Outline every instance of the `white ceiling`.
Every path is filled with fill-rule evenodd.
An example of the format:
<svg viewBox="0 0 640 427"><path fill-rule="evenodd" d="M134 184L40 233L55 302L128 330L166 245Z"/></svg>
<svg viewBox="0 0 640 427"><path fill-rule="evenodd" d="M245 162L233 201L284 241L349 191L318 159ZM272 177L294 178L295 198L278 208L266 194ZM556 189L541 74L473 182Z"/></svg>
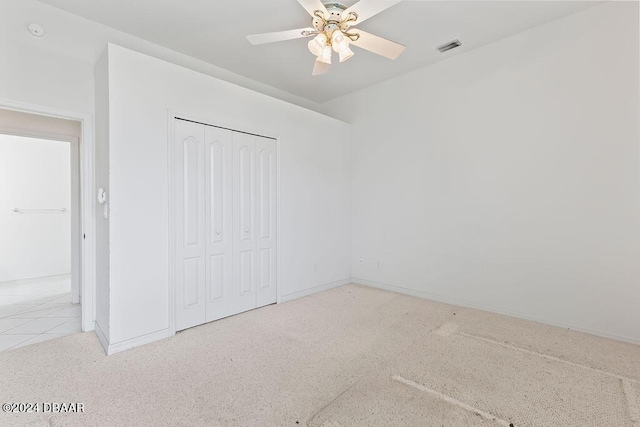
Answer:
<svg viewBox="0 0 640 427"><path fill-rule="evenodd" d="M51 5L215 65L314 102L320 103L431 64L456 54L478 47L576 12L598 3L579 1L428 1L406 0L363 23L361 29L406 45L406 51L394 62L354 47L356 55L345 63L334 62L328 75L311 77L314 57L308 52L305 39L255 46L249 44L245 35L304 27L310 25L310 17L295 0L83 0L40 0ZM443 55L436 51L434 47L458 37L463 43L463 47ZM344 5L351 6L355 1L345 0Z"/></svg>

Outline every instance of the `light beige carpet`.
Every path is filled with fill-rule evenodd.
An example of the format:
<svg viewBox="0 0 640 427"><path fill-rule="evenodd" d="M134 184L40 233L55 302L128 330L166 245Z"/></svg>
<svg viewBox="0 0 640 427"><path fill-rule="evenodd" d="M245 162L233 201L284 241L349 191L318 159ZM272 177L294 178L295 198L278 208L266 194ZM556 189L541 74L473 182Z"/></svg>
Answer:
<svg viewBox="0 0 640 427"><path fill-rule="evenodd" d="M184 331L169 339L107 357L93 333L79 334L0 353L0 402L83 402L84 414L0 414L0 425L192 426L216 425L259 426L464 426L468 425L501 426L640 426L640 347L481 311L455 307L356 285L349 285L280 305L271 306Z"/></svg>

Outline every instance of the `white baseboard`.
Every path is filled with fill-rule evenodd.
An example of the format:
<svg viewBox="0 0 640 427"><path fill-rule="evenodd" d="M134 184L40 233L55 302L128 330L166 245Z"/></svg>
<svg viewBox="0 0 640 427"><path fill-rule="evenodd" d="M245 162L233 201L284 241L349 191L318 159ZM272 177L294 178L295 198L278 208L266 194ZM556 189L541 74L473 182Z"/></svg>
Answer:
<svg viewBox="0 0 640 427"><path fill-rule="evenodd" d="M169 329L170 328L165 329L148 334L138 337L112 344L109 344L107 351L107 354L110 355L123 351L136 347L147 344L167 338L173 336Z"/></svg>
<svg viewBox="0 0 640 427"><path fill-rule="evenodd" d="M284 295L281 296L280 302L282 303L290 301L330 289L348 284L352 282L352 278L347 278L332 282L331 282L307 289Z"/></svg>
<svg viewBox="0 0 640 427"><path fill-rule="evenodd" d="M520 313L488 306L471 301L443 296L426 292L359 278L353 278L352 281L354 283L417 297L446 304L462 307L471 308L494 313L513 317L572 330L628 343L635 344L640 344L640 338L636 338L573 325L567 324L553 320L541 318Z"/></svg>
<svg viewBox="0 0 640 427"><path fill-rule="evenodd" d="M106 353L109 354L108 350L109 348L109 343L103 331L97 322L95 322L94 326L94 330L98 338Z"/></svg>

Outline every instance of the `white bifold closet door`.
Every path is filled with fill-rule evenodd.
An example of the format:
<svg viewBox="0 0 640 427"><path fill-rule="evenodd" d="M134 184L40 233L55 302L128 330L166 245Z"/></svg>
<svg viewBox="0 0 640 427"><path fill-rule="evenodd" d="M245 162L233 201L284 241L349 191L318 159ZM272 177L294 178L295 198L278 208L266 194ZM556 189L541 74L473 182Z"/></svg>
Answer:
<svg viewBox="0 0 640 427"><path fill-rule="evenodd" d="M205 274L206 298L206 321L211 321L236 313L233 309L230 298L233 293L232 270L232 225L233 219L232 190L233 174L232 168L233 146L233 136L231 131L208 126L201 125L205 130L205 177L204 181L205 193L205 208L206 262Z"/></svg>
<svg viewBox="0 0 640 427"><path fill-rule="evenodd" d="M176 316L176 326L178 330L206 322L205 289L206 266L205 223L205 205L204 172L205 130L204 126L195 126L187 122L176 121L175 126L174 168L175 188L174 199L177 205L175 211L176 248L175 277L177 311Z"/></svg>
<svg viewBox="0 0 640 427"><path fill-rule="evenodd" d="M176 331L276 302L277 240L277 161L275 140L181 120L175 120L174 135L174 157L175 247Z"/></svg>

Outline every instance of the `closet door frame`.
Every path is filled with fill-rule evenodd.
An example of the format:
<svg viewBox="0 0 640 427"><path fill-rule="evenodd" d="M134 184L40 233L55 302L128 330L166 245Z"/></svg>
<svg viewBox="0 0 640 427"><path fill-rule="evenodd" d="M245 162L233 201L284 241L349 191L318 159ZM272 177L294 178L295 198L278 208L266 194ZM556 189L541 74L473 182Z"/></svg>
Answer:
<svg viewBox="0 0 640 427"><path fill-rule="evenodd" d="M274 140L276 145L276 181L276 225L278 234L276 252L276 304L282 303L282 293L280 284L282 276L281 257L282 252L281 233L281 186L280 167L281 163L280 146L280 139L276 136L266 136L267 133L253 127L249 124L226 123L186 114L173 110L168 110L167 119L167 157L168 209L168 252L169 260L168 283L168 304L167 308L168 314L170 335L175 335L176 331L176 282L175 278L176 270L176 230L175 223L176 219L175 192L176 179L174 175L174 139L175 135L174 128L175 120L183 120L195 122L207 126L212 126L237 132L246 133Z"/></svg>

